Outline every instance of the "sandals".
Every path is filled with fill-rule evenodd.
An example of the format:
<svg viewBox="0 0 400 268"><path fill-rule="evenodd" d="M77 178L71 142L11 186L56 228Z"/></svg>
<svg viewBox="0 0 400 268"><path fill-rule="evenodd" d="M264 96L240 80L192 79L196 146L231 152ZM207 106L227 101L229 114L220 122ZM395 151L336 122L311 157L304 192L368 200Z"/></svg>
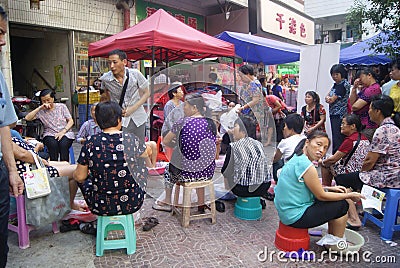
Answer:
<svg viewBox="0 0 400 268"><path fill-rule="evenodd" d="M154 203L152 207L152 209L160 211L169 212L173 211L172 210L172 209L171 205L163 205L156 203Z"/></svg>
<svg viewBox="0 0 400 268"><path fill-rule="evenodd" d="M95 223L96 222L91 222L89 223L81 223L79 226L79 230L80 228L81 232L86 233L84 234L96 235L97 231L97 229Z"/></svg>
<svg viewBox="0 0 400 268"><path fill-rule="evenodd" d="M75 219L67 219L69 220L64 220L62 221L62 225L60 227L60 232L62 233L74 230L79 230L79 227L81 222L79 220Z"/></svg>
<svg viewBox="0 0 400 268"><path fill-rule="evenodd" d="M159 222L157 218L153 217L148 217L150 218L147 218L142 228L143 231L149 231L154 227L159 224Z"/></svg>

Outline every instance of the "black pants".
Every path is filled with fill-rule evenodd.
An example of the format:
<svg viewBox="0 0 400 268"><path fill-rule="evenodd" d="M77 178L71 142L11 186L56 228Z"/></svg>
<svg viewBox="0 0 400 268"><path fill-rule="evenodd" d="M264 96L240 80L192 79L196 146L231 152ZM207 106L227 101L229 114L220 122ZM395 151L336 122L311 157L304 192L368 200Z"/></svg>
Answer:
<svg viewBox="0 0 400 268"><path fill-rule="evenodd" d="M348 188L352 187L351 188L356 191L360 191L362 188L364 184L360 179L359 176L359 172L354 172L352 173L346 174L342 174L335 177L336 184Z"/></svg>
<svg viewBox="0 0 400 268"><path fill-rule="evenodd" d="M340 116L338 115L331 115L330 117L332 136L332 154L334 154L338 149L342 143L344 139L344 135L342 134L341 133L341 124L342 120Z"/></svg>
<svg viewBox="0 0 400 268"><path fill-rule="evenodd" d="M270 188L271 182L267 182L257 186L248 186L238 185L238 184L233 187L231 191L237 196L242 197L259 197L264 196L266 195L269 188ZM255 189L252 188L254 187Z"/></svg>
<svg viewBox="0 0 400 268"><path fill-rule="evenodd" d="M276 136L276 142L279 143L283 138L284 119L275 119Z"/></svg>
<svg viewBox="0 0 400 268"><path fill-rule="evenodd" d="M52 161L58 161L60 157L60 161L65 161L69 162L69 149L71 146L73 142L73 140L68 138L65 136L62 137L61 140L56 140L54 136L47 136L43 138L43 142L46 146L47 147L51 162Z"/></svg>
<svg viewBox="0 0 400 268"><path fill-rule="evenodd" d="M0 160L0 268L5 267L7 262L8 248L7 240L8 238L8 219L10 206L9 187L9 183L8 172L4 164L3 160Z"/></svg>
<svg viewBox="0 0 400 268"><path fill-rule="evenodd" d="M312 228L323 224L331 220L339 218L347 214L349 206L346 200L336 201L322 201L316 200L312 206L308 207L300 219L294 223L289 226L296 228Z"/></svg>

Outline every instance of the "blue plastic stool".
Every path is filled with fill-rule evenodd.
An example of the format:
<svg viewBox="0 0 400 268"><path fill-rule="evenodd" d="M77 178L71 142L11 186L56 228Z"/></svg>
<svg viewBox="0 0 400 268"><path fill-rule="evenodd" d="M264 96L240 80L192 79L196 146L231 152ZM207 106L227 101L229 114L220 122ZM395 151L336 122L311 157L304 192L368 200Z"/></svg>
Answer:
<svg viewBox="0 0 400 268"><path fill-rule="evenodd" d="M74 164L76 163L75 160L74 153L72 145L69 149L70 163L70 164Z"/></svg>
<svg viewBox="0 0 400 268"><path fill-rule="evenodd" d="M384 215L383 220L378 219L372 214L365 211L362 223L364 227L367 220L369 220L382 229L380 235L382 240L391 240L393 235L393 231L400 231L400 224L396 224L397 222L397 217L399 216L398 209L399 211L400 190L387 188L381 189L380 190L386 193L386 203L384 211Z"/></svg>
<svg viewBox="0 0 400 268"><path fill-rule="evenodd" d="M135 253L136 249L136 235L133 214L128 215L104 216L98 216L97 223L96 248L96 256L103 256L104 250L109 249L115 249L126 248L128 255ZM116 230L125 230L125 239L110 240L106 240L109 232Z"/></svg>
<svg viewBox="0 0 400 268"><path fill-rule="evenodd" d="M257 220L261 218L262 214L262 207L260 203L260 197L237 197L237 200L235 204L234 213L235 217L236 217L243 220Z"/></svg>

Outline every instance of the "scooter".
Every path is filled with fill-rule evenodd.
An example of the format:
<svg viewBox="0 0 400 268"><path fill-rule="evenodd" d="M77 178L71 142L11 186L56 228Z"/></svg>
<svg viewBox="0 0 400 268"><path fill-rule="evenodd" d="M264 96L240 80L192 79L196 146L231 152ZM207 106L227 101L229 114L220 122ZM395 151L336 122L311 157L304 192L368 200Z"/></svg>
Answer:
<svg viewBox="0 0 400 268"><path fill-rule="evenodd" d="M15 128L22 136L27 137L32 137L36 139L39 139L42 132L43 132L43 128L42 124L40 120L36 119L32 121L26 121L25 116L31 111L36 108L40 105L40 101L31 99L25 96L16 96L12 98L13 105L18 118L17 125Z"/></svg>

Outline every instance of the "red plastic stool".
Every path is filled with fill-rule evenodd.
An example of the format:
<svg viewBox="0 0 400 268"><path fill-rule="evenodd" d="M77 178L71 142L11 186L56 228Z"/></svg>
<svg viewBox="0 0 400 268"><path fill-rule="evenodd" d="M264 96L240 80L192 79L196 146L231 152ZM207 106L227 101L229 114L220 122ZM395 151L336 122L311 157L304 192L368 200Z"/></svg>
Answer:
<svg viewBox="0 0 400 268"><path fill-rule="evenodd" d="M310 237L307 229L294 228L283 224L283 223L279 222L279 227L276 233L275 241L275 245L279 250L287 252L293 251L297 251L302 248L305 250L309 250Z"/></svg>

